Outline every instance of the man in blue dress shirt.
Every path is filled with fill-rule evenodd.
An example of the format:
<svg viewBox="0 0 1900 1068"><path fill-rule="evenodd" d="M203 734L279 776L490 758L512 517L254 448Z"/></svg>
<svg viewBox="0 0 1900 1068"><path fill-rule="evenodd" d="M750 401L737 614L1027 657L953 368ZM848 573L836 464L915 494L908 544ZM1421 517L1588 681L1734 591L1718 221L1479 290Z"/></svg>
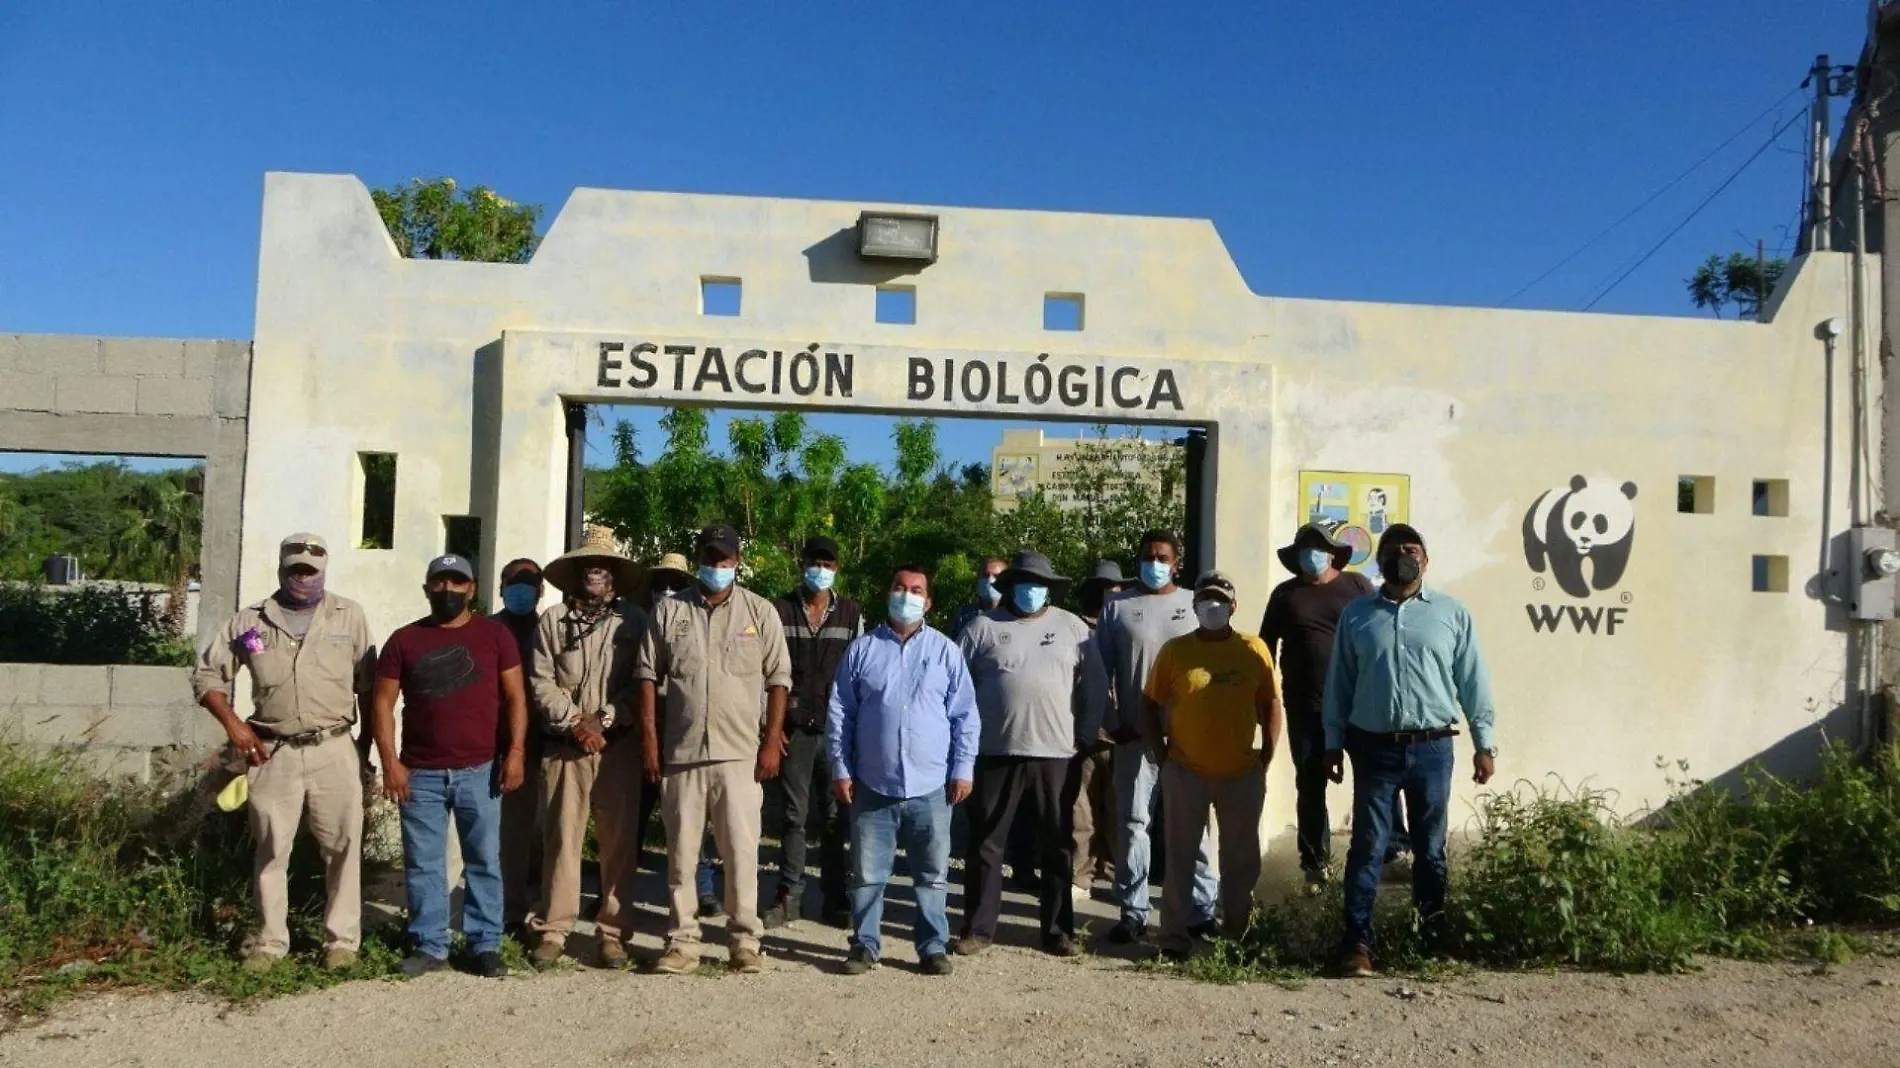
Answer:
<svg viewBox="0 0 1900 1068"><path fill-rule="evenodd" d="M899 844L908 855L917 903L914 939L924 975L949 975L947 907L951 807L970 797L979 738L979 719L969 671L957 646L923 621L930 604L929 576L916 564L898 566L886 599L889 621L850 644L839 666L830 698L826 737L835 797L851 811L853 828L852 933L845 974L867 973L879 963L884 892Z"/></svg>
<svg viewBox="0 0 1900 1068"><path fill-rule="evenodd" d="M1429 561L1423 536L1407 524L1393 524L1381 537L1376 555L1385 581L1379 594L1349 604L1340 619L1322 707L1328 778L1343 782L1344 758L1350 753L1354 773L1353 830L1345 877L1346 951L1341 972L1354 977L1373 976L1370 949L1373 907L1398 798L1404 796L1415 856L1413 892L1416 911L1434 929L1443 916L1447 881L1445 846L1457 724L1461 717L1469 726L1476 749L1473 781L1485 785L1494 773L1493 703L1490 683L1469 611L1459 600L1422 584Z"/></svg>

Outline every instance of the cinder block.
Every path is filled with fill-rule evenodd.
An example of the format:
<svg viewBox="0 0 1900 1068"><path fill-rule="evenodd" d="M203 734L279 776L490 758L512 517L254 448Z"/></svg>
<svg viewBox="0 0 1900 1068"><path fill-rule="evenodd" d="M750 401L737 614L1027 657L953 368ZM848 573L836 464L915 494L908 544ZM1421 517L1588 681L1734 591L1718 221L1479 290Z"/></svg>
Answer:
<svg viewBox="0 0 1900 1068"><path fill-rule="evenodd" d="M28 373L89 375L98 374L100 367L100 339L96 337L69 335L18 335L20 347L17 357L17 370Z"/></svg>
<svg viewBox="0 0 1900 1068"><path fill-rule="evenodd" d="M73 377L62 375L56 379L55 412L66 413L136 414L138 379L127 377Z"/></svg>
<svg viewBox="0 0 1900 1068"><path fill-rule="evenodd" d="M89 746L81 751L81 765L94 776L104 779L130 779L141 784L152 782L152 753L148 750L111 747Z"/></svg>
<svg viewBox="0 0 1900 1068"><path fill-rule="evenodd" d="M131 706L191 706L190 669L179 667L118 665L109 668L110 684L110 703L115 710Z"/></svg>
<svg viewBox="0 0 1900 1068"><path fill-rule="evenodd" d="M184 372L184 342L176 339L107 337L101 340L100 353L101 359L100 372L107 375L151 377L180 377Z"/></svg>
<svg viewBox="0 0 1900 1068"><path fill-rule="evenodd" d="M214 405L217 416L228 418L247 418L248 413L251 360L251 345L247 342L219 342L214 381Z"/></svg>
<svg viewBox="0 0 1900 1068"><path fill-rule="evenodd" d="M103 709L110 705L110 668L104 666L42 665L38 699L43 704L57 706L96 706Z"/></svg>
<svg viewBox="0 0 1900 1068"><path fill-rule="evenodd" d="M222 343L208 340L193 339L184 341L184 360L183 377L211 379L215 373L219 348Z"/></svg>
<svg viewBox="0 0 1900 1068"><path fill-rule="evenodd" d="M209 379L167 378L141 378L137 380L137 412L141 415L206 417L213 414L212 383Z"/></svg>
<svg viewBox="0 0 1900 1068"><path fill-rule="evenodd" d="M7 371L0 367L0 409L20 411L53 412L55 403L54 376L47 375L15 373Z"/></svg>
<svg viewBox="0 0 1900 1068"><path fill-rule="evenodd" d="M0 709L15 705L23 706L37 704L40 698L41 680L46 666L40 664L0 663Z"/></svg>

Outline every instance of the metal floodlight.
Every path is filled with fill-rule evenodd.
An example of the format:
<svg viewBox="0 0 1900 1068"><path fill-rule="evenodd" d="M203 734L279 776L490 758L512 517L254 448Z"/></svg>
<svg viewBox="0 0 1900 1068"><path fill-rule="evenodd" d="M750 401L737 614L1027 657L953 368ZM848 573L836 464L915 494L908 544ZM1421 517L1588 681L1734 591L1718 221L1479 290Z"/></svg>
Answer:
<svg viewBox="0 0 1900 1068"><path fill-rule="evenodd" d="M866 211L861 213L857 226L858 254L861 259L931 263L937 260L938 216L926 214Z"/></svg>

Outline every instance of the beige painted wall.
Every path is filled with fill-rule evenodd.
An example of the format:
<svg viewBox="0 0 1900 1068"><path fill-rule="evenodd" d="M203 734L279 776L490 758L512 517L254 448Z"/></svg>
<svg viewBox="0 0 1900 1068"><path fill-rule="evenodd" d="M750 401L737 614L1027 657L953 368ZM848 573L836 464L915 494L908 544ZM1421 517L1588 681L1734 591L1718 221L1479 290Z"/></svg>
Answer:
<svg viewBox="0 0 1900 1068"><path fill-rule="evenodd" d="M1847 527L1851 379L1846 345L1830 365L1815 324L1848 313L1849 258L1822 253L1797 264L1769 324L1275 299L1251 294L1208 221L942 208L941 261L916 273L856 262L846 232L867 204L576 190L528 266L401 261L355 177L271 174L266 183L242 570L246 599L273 587L271 548L283 533L308 527L353 545L359 497L356 452L393 451L400 457L395 549L336 553L331 588L364 601L379 632L421 613L420 568L441 547L443 514L486 514L486 561L559 551L564 449L557 398L678 400L667 375L646 391L598 384L600 342L720 345L728 360L749 347L854 353L853 410L1144 420L1148 411L910 402L906 370L911 356L1064 361L1134 367L1145 385L1165 367L1179 377L1184 408L1169 421L1217 423L1219 565L1236 577L1250 618L1283 575L1271 555L1300 521L1293 488L1302 468L1408 473L1412 519L1432 544L1432 579L1472 605L1497 685L1502 775L1610 786L1631 811L1663 796L1657 756L1688 759L1696 775L1715 776L1812 728L1846 699L1847 639L1819 593L1824 541ZM1532 582L1520 530L1533 501L1577 475L1638 486L1630 567L1617 587L1580 600ZM1623 609L1617 634L1534 633L1526 605ZM916 325L875 323L874 284L893 281L917 286ZM700 276L743 278L743 314L723 319L699 314ZM1063 334L1040 329L1046 292L1086 293L1087 330ZM1674 479L1686 473L1717 478L1714 514L1677 514ZM1750 479L1788 479L1791 514L1782 519L1749 515ZM1751 554L1789 556L1792 593L1750 592ZM1277 835L1291 819L1291 775L1283 765L1272 776L1267 824ZM715 403L770 399L736 393ZM823 395L783 403L825 406Z"/></svg>

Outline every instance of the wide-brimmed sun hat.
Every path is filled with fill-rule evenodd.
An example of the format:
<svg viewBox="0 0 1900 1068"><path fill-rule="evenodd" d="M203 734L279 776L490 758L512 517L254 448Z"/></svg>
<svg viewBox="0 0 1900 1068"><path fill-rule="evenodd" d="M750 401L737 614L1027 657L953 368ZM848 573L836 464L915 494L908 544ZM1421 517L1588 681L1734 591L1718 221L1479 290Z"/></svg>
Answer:
<svg viewBox="0 0 1900 1068"><path fill-rule="evenodd" d="M1295 574L1301 574L1298 558L1300 552L1308 547L1323 548L1331 552L1335 569L1344 569L1351 561L1354 551L1353 547L1339 536L1346 524L1335 521L1318 521L1308 523L1299 528L1290 544L1277 551L1278 559L1286 570Z"/></svg>
<svg viewBox="0 0 1900 1068"><path fill-rule="evenodd" d="M1023 581L1050 586L1052 598L1059 599L1071 582L1070 578L1056 574L1051 563L1045 554L1034 550L1022 550L1013 557L1003 572L996 577L995 584L999 590L1006 591Z"/></svg>
<svg viewBox="0 0 1900 1068"><path fill-rule="evenodd" d="M613 574L616 596L623 596L636 591L644 572L640 565L622 553L610 529L603 526L590 525L584 533L581 545L550 561L542 570L544 580L569 595L585 593L584 573L589 567L606 567Z"/></svg>

